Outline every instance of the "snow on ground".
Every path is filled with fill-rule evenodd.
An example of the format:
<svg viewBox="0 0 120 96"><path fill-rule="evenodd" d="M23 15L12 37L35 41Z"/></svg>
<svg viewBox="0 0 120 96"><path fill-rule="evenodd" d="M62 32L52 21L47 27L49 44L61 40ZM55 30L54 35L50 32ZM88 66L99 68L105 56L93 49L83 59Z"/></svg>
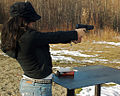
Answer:
<svg viewBox="0 0 120 96"><path fill-rule="evenodd" d="M64 62L62 61L67 62L74 62L81 63L79 62L83 63L81 62L95 63L96 60L80 60L82 61L76 60L71 57L61 56L64 55L76 56L83 57L95 57L99 55L90 55L79 53L82 51L76 51L62 50L52 50L51 48L50 52L51 50L51 56L53 61L57 61Z"/></svg>
<svg viewBox="0 0 120 96"><path fill-rule="evenodd" d="M52 50L51 48L51 52L52 60L55 61L63 60L64 62L68 62L66 61L70 62L74 62L81 63L79 62L83 63L81 62L86 63L95 63L97 61L104 62L108 62L108 60L107 59L103 59L95 58L88 60L85 59L80 61L78 60L73 59L72 57L66 57L61 55L65 55L75 56L84 57L95 57L99 56L97 54L95 55L89 55L80 53L80 51L76 51L62 50Z"/></svg>
<svg viewBox="0 0 120 96"><path fill-rule="evenodd" d="M120 46L120 45L119 41L118 43L112 42L101 41L95 42L95 41L92 43L99 44L107 44L116 46Z"/></svg>
<svg viewBox="0 0 120 96"><path fill-rule="evenodd" d="M95 63L95 61L89 60L81 60L81 62L88 63Z"/></svg>
<svg viewBox="0 0 120 96"><path fill-rule="evenodd" d="M94 55L81 54L83 53L80 52L84 52L80 50L78 51L61 50L52 50L51 48L50 52L51 50L51 54L53 61L58 61L56 60L66 62L66 61L71 62L82 62L95 63L96 61L105 62L103 63L107 62L109 61L107 59L103 59L97 58L98 54ZM107 87L102 87L101 91L102 95L100 96L120 96L120 85L115 85L117 86ZM94 91L95 87L94 86L90 86L90 87L81 88L84 89L80 92L81 93L76 95L78 96L94 96ZM92 43L99 44L107 44L111 45L120 46L120 43L110 42L102 41L104 42L99 41L101 42L94 42ZM95 57L88 60L86 59L80 61L76 60L71 57L68 56L73 56L86 57ZM109 62L114 63L120 63L120 60L115 60L111 62L111 61ZM8 56L6 54L2 53L0 53L0 55ZM98 53L102 53L102 51L98 51ZM84 51L88 51L90 50L86 50ZM52 46L54 46L53 44ZM67 56L65 56L66 54Z"/></svg>
<svg viewBox="0 0 120 96"><path fill-rule="evenodd" d="M53 61L60 60L68 61L72 62L76 62L91 63L95 63L97 61L104 63L108 62L111 63L120 63L120 60L116 61L117 60L111 61L110 61L106 59L102 59L98 58L88 59L89 60L85 59L80 61L76 60L71 57L65 57L64 55L76 56L83 57L97 57L98 55L98 54L104 52L102 51L95 51L99 53L94 55L83 54L80 52L83 52L83 50L73 51L65 50L52 50L51 48L51 53ZM118 43L113 42L99 41L97 42L93 41L93 43L98 44L107 44L116 46L120 46L120 45L119 41ZM84 50L86 52L87 51L91 51L89 50ZM107 46L105 47L109 47L111 46Z"/></svg>
<svg viewBox="0 0 120 96"><path fill-rule="evenodd" d="M6 55L6 54L2 52L1 54L0 52L0 56L1 55L8 57L8 55Z"/></svg>
<svg viewBox="0 0 120 96"><path fill-rule="evenodd" d="M51 50L52 59L55 60L64 60L71 61L75 61L75 59L67 57L67 59L65 56L59 57L62 55L69 55L83 57L96 57L99 55L90 55L79 53L84 51L76 51L62 50L57 51L53 50ZM101 96L120 96L120 85L115 85L117 86L106 87L102 87L101 90ZM82 91L78 94L75 96L96 96L94 95L95 91L95 86L92 86L88 87L82 88ZM85 60L81 60L81 62L85 62L94 63L97 61L104 62L104 63L109 61L109 62L114 63L120 63L120 60L116 60L112 61L112 62L108 60L106 59L93 58L89 60L83 59ZM92 43L101 44L107 44L116 46L120 46L120 43L110 42L102 41L104 42L94 42ZM102 53L102 51L98 51L98 53ZM59 56L54 56L57 55Z"/></svg>
<svg viewBox="0 0 120 96"><path fill-rule="evenodd" d="M89 60L94 61L106 62L110 60L105 59L102 59L94 58Z"/></svg>
<svg viewBox="0 0 120 96"><path fill-rule="evenodd" d="M88 60L83 59L85 60L81 60L81 62L91 63L95 63L97 61L104 63L110 61L106 59L93 58Z"/></svg>
<svg viewBox="0 0 120 96"><path fill-rule="evenodd" d="M67 61L72 62L76 62L76 60L70 57L60 56L52 56L54 55L51 56L53 61L60 61L64 62Z"/></svg>
<svg viewBox="0 0 120 96"><path fill-rule="evenodd" d="M110 62L111 63L116 63L120 64L120 59L117 59Z"/></svg>
<svg viewBox="0 0 120 96"><path fill-rule="evenodd" d="M69 55L73 56L86 57L95 57L99 55L91 55L83 54L78 51L74 51L64 50L52 50L51 48L51 55Z"/></svg>
<svg viewBox="0 0 120 96"><path fill-rule="evenodd" d="M120 96L120 85L115 85L117 86L106 87L102 87L101 90L101 96ZM82 88L82 92L81 90L80 94L75 95L78 96L96 96L94 95L95 91L95 86L89 86L91 87L86 87ZM109 83L108 82L108 84L109 84ZM111 83L110 82L110 84L111 84Z"/></svg>

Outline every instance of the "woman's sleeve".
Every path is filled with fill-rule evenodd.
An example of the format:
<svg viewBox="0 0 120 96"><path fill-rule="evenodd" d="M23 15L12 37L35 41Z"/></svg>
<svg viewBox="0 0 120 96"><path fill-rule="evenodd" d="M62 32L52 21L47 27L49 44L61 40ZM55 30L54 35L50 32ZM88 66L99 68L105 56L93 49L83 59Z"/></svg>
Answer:
<svg viewBox="0 0 120 96"><path fill-rule="evenodd" d="M45 44L46 43L50 44L63 43L69 43L73 40L77 40L78 39L77 32L75 31L64 31L50 32L38 32L36 31L32 34L35 34L33 36L35 37L33 37L36 42L39 42Z"/></svg>

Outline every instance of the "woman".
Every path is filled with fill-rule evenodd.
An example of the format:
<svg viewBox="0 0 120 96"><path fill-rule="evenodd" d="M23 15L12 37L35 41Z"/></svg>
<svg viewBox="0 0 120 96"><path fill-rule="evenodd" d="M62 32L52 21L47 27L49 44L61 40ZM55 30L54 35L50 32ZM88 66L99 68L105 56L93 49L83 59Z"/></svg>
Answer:
<svg viewBox="0 0 120 96"><path fill-rule="evenodd" d="M3 52L4 52L11 57L17 60L18 62L21 66L24 72L23 78L22 79L20 83L20 92L22 96L52 96L51 88L52 84L52 63L50 54L49 49L49 44L64 43L69 43L72 41L75 43L80 43L81 41L82 36L84 33L84 29L79 29L75 31L69 31L47 32L43 33L36 30L32 29L33 23L41 18L35 11L30 2L17 2L10 7L10 13L11 17L8 21L4 26L3 31L2 29L1 40L2 44L1 44Z"/></svg>

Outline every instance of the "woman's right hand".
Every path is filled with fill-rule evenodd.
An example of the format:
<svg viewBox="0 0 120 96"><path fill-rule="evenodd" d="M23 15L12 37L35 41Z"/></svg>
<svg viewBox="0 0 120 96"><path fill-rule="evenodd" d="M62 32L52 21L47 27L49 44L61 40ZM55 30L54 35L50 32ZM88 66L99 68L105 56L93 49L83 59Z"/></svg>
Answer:
<svg viewBox="0 0 120 96"><path fill-rule="evenodd" d="M82 38L85 34L86 29L85 28L81 28L79 29L75 29L75 31L77 31L78 36L78 40L73 41L75 44L80 43L82 39Z"/></svg>

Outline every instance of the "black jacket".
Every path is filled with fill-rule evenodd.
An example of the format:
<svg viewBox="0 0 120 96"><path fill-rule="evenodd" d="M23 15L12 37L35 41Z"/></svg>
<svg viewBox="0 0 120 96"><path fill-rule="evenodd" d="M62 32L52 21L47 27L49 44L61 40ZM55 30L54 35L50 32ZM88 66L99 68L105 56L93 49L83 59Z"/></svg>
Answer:
<svg viewBox="0 0 120 96"><path fill-rule="evenodd" d="M30 29L25 33L22 35L18 43L17 50L13 51L8 51L7 54L12 57L16 59L19 63L21 66L23 70L25 75L30 77L32 78L39 79L44 78L51 74L52 72L52 62L49 50L49 44L64 43L69 43L73 40L77 40L77 32L75 31L66 31L50 32L38 32L35 30Z"/></svg>

